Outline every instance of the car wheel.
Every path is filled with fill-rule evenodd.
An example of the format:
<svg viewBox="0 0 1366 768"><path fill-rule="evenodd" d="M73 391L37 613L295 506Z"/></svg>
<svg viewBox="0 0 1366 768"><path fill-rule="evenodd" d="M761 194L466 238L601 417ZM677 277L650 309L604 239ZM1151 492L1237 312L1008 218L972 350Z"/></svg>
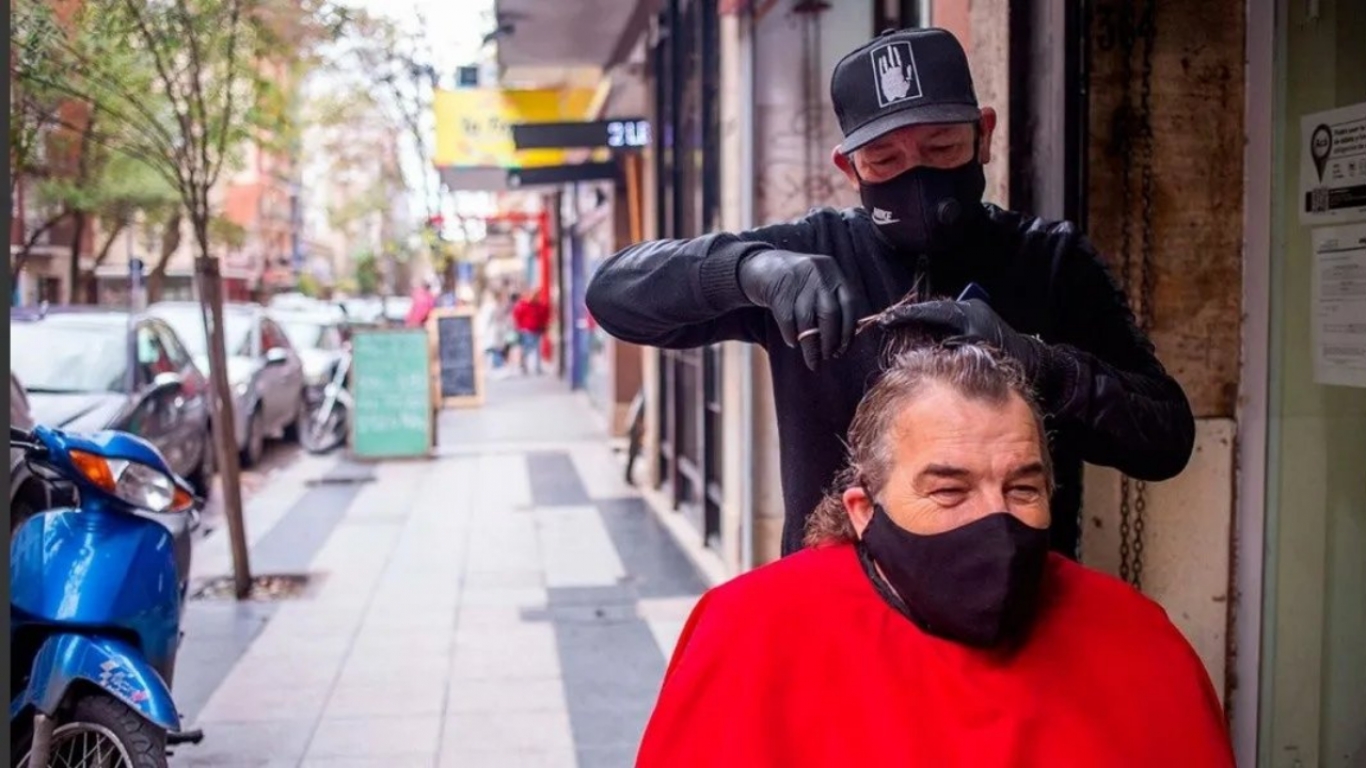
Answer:
<svg viewBox="0 0 1366 768"><path fill-rule="evenodd" d="M194 488L196 494L205 499L209 498L211 492L213 479L216 470L214 433L210 427L206 434L200 465L188 480Z"/></svg>
<svg viewBox="0 0 1366 768"><path fill-rule="evenodd" d="M264 452L265 437L263 420L260 410L258 409L253 411L248 423L246 443L242 450L241 460L243 468L251 468L256 466L260 461Z"/></svg>

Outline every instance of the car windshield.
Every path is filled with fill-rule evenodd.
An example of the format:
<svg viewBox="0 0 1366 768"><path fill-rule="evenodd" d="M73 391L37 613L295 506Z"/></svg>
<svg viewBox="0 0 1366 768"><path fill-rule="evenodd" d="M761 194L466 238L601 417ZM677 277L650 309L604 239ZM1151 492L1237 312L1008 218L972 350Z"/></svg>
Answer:
<svg viewBox="0 0 1366 768"><path fill-rule="evenodd" d="M126 389L127 362L129 354L127 330L124 325L64 324L47 321L11 323L11 368L30 393L118 392Z"/></svg>
<svg viewBox="0 0 1366 768"><path fill-rule="evenodd" d="M196 357L207 356L207 341L202 316L198 308L176 309L162 309L154 310L156 315L166 321L173 329L191 355ZM229 356L244 356L250 354L250 340L251 320L249 316L239 312L225 311L223 315L225 348Z"/></svg>
<svg viewBox="0 0 1366 768"><path fill-rule="evenodd" d="M321 348L327 324L314 321L298 319L278 321L292 345L298 350Z"/></svg>

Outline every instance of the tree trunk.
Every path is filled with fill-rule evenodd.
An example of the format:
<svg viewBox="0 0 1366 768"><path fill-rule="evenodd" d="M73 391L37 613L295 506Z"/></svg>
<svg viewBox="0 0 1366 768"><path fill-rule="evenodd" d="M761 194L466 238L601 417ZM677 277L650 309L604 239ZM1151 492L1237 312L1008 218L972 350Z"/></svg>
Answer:
<svg viewBox="0 0 1366 768"><path fill-rule="evenodd" d="M98 303L98 284L97 271L109 255L117 238L127 227L129 223L126 219L118 219L109 235L97 254L90 270L85 273L84 287L87 303L94 305Z"/></svg>
<svg viewBox="0 0 1366 768"><path fill-rule="evenodd" d="M73 210L73 233L71 247L71 260L69 266L69 303L76 304L80 293L80 283L81 279L80 258L83 242L84 231L88 218L86 210ZM98 112L92 111L87 120L81 137L76 181L80 184L87 184L91 175L92 157L92 143Z"/></svg>
<svg viewBox="0 0 1366 768"><path fill-rule="evenodd" d="M235 422L234 404L229 392L223 324L223 305L221 272L217 259L210 258L209 249L207 189L201 189L190 211L199 257L196 261L195 273L200 283L201 311L208 341L209 363L212 390L215 394L215 416L212 422L218 457L223 497L223 513L227 523L234 571L235 593L240 600L250 595L252 581L241 496L239 454L232 426Z"/></svg>
<svg viewBox="0 0 1366 768"><path fill-rule="evenodd" d="M156 263L147 278L147 294L149 304L160 300L170 260L181 244L181 238L182 212L178 209L170 218L163 233L160 252ZM202 249L208 247L201 244Z"/></svg>
<svg viewBox="0 0 1366 768"><path fill-rule="evenodd" d="M84 230L87 219L86 212L77 209L73 214L73 234L70 247L70 259L68 275L68 303L73 305L78 303L81 270L80 265L80 256Z"/></svg>

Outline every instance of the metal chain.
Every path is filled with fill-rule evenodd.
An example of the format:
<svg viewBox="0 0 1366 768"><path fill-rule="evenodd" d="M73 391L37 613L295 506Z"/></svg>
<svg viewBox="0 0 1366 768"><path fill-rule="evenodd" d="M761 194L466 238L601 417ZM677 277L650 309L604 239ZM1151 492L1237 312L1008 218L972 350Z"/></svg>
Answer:
<svg viewBox="0 0 1366 768"><path fill-rule="evenodd" d="M1140 112L1142 143L1140 158L1142 217L1142 247L1139 327L1147 335L1152 329L1155 312L1154 296L1155 292L1156 270L1154 262L1153 191L1154 180L1153 175L1154 135L1151 116L1151 85L1153 70L1152 56L1155 45L1155 12L1156 0L1146 0L1140 30L1143 37L1143 52ZM1135 485L1132 576L1135 589L1142 590L1144 559L1144 537L1147 507L1147 483L1139 480Z"/></svg>
<svg viewBox="0 0 1366 768"><path fill-rule="evenodd" d="M1125 2L1121 33L1123 42L1122 85L1123 99L1120 144L1123 160L1121 165L1122 223L1121 235L1122 261L1121 271L1124 290L1135 310L1137 324L1146 335L1153 326L1156 271L1154 261L1153 208L1153 150L1154 134L1151 121L1151 84L1153 69L1152 55L1155 44L1155 0L1144 0L1141 16L1135 22L1132 2ZM1121 480L1120 521L1120 577L1141 591L1144 566L1144 539L1147 511L1147 482L1134 480L1126 475ZM1137 266L1133 260L1132 193L1132 162L1139 162L1140 205L1142 248ZM1143 43L1139 103L1137 111L1133 108L1132 93L1134 41L1140 35ZM1136 282L1133 274L1135 266L1139 269ZM1132 289L1137 282L1137 297Z"/></svg>
<svg viewBox="0 0 1366 768"><path fill-rule="evenodd" d="M1122 98L1119 118L1116 123L1121 164L1121 231L1120 240L1121 252L1120 279L1124 291L1128 296L1132 270L1132 200L1131 167L1134 154L1132 143L1134 138L1132 98L1134 27L1131 1L1121 5L1123 15L1118 23L1118 36L1122 53L1121 76ZM1119 514L1120 552L1119 575L1125 582L1131 582L1131 495L1131 481L1127 475L1122 475Z"/></svg>

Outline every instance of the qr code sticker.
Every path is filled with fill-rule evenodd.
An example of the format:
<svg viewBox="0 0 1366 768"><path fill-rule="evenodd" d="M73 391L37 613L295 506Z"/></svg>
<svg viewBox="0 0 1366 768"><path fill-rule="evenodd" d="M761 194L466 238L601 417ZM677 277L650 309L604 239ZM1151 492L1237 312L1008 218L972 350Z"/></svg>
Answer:
<svg viewBox="0 0 1366 768"><path fill-rule="evenodd" d="M1329 189L1325 187L1320 187L1312 190L1311 197L1311 212L1316 213L1323 213L1329 211Z"/></svg>

